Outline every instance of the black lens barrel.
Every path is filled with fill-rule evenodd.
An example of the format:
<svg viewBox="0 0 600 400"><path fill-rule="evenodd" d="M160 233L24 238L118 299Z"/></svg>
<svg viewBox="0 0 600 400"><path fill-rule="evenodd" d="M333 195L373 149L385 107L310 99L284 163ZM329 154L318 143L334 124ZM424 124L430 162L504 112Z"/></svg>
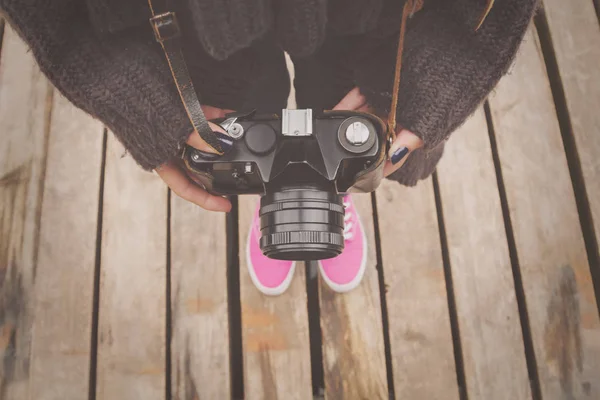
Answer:
<svg viewBox="0 0 600 400"><path fill-rule="evenodd" d="M325 259L337 256L344 250L344 209L342 198L339 194L315 189L304 189L296 188L267 194L261 198L261 206L259 211L261 236L260 241L260 248L266 256L274 259L304 261Z"/></svg>

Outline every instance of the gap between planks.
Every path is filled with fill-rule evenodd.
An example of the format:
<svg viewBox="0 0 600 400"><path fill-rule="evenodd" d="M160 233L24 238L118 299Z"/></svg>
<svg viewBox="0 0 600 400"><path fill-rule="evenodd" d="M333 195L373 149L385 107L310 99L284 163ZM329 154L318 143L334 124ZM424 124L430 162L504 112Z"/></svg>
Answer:
<svg viewBox="0 0 600 400"><path fill-rule="evenodd" d="M596 298L600 300L600 253L597 235L600 233L594 231L594 218L586 187L584 173L575 138L573 126L568 108L565 90L561 81L559 67L557 61L557 55L553 47L551 34L546 13L543 9L536 18L535 24L537 29L542 53L544 60L555 105L559 125L563 140L564 147L573 184L580 222L582 229L589 261L592 278L594 285ZM581 151L591 151L582 146ZM597 308L600 314L600 302Z"/></svg>
<svg viewBox="0 0 600 400"><path fill-rule="evenodd" d="M489 103L486 101L484 108L496 176L505 229L514 284L524 346L525 357L532 395L533 400L541 400L542 396L537 364L535 356L526 300L516 247L515 239L510 214L506 191L503 178L495 132L492 119Z"/></svg>
<svg viewBox="0 0 600 400"><path fill-rule="evenodd" d="M2 46L5 28L5 23L4 19L0 16L0 61L1 63L2 53Z"/></svg>
<svg viewBox="0 0 600 400"><path fill-rule="evenodd" d="M309 332L311 367L311 373L313 396L317 399L322 399L325 395L325 375L323 365L323 340L321 326L321 318L319 288L318 273L318 262L310 261L305 263L305 268L307 299L307 305Z"/></svg>
<svg viewBox="0 0 600 400"><path fill-rule="evenodd" d="M172 380L172 341L173 323L172 318L173 312L172 308L173 304L171 297L172 293L172 278L171 269L172 233L171 223L172 217L172 200L173 194L170 188L167 191L167 203L166 210L167 214L165 227L166 231L166 259L165 278L166 282L165 289L165 361L165 399L173 399ZM187 397L197 395L196 393L191 393Z"/></svg>
<svg viewBox="0 0 600 400"><path fill-rule="evenodd" d="M245 398L244 392L243 353L241 318L240 277L239 242L238 226L239 206L238 196L232 196L230 199L232 203L232 211L227 214L226 221L227 251L227 279L229 327L230 335L229 339L230 351L230 379L231 395L233 400L240 400Z"/></svg>
<svg viewBox="0 0 600 400"><path fill-rule="evenodd" d="M459 396L461 400L468 400L469 396L465 374L465 367L463 359L463 349L460 332L460 327L457 312L455 287L452 276L448 245L448 240L444 218L443 208L437 174L434 172L431 178L436 209L443 267L448 305L450 327L452 335L454 357L457 383L459 391Z"/></svg>
<svg viewBox="0 0 600 400"><path fill-rule="evenodd" d="M384 399L389 397L385 356L383 327L381 311L374 228L373 211L370 194L354 194L352 200L354 209L349 211L359 215L366 242L365 269L364 276L359 286L348 293L340 294L331 290L319 275L319 296L323 353L323 362L326 399L348 398L364 399L362 398Z"/></svg>
<svg viewBox="0 0 600 400"><path fill-rule="evenodd" d="M377 206L377 196L376 192L371 192L371 198L374 228L375 247L376 257L380 299L385 357L386 367L386 374L389 396L391 400L396 398L394 382L394 377L392 357L390 337L390 328L388 308L386 293L387 293L387 285L385 279L385 272L383 266L383 262L381 244L381 233L379 221L379 212Z"/></svg>
<svg viewBox="0 0 600 400"><path fill-rule="evenodd" d="M108 132L107 128L104 127L102 145L100 175L100 180L98 196L97 226L96 233L96 244L95 261L93 283L93 297L91 321L90 358L89 373L88 396L88 400L96 400L97 372L98 340L99 308L101 259L102 255L101 249L103 212L104 186L107 150Z"/></svg>

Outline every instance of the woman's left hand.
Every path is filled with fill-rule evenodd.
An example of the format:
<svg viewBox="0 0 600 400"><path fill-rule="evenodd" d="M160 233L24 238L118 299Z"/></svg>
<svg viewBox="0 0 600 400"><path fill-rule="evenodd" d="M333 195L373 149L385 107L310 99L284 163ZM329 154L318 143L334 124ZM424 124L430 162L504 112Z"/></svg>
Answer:
<svg viewBox="0 0 600 400"><path fill-rule="evenodd" d="M423 146L423 141L417 136L409 130L398 128L396 131L396 137L388 153L388 160L384 168L384 175L388 176L398 169L405 163L411 152ZM360 92L359 88L353 88L334 108L334 110L347 110L373 113L365 98Z"/></svg>

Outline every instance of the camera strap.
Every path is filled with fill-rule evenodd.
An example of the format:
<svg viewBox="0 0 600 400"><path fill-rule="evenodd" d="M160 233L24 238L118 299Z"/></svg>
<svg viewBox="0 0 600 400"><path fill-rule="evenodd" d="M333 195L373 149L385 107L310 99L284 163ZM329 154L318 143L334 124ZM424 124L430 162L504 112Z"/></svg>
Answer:
<svg viewBox="0 0 600 400"><path fill-rule="evenodd" d="M169 0L148 0L151 13L150 23L153 29L156 39L162 46L179 93L188 116L194 128L203 140L221 156L223 153L223 149L209 125L207 120L202 110L201 105L191 79L183 54L180 41L181 31L175 13L169 9Z"/></svg>
<svg viewBox="0 0 600 400"><path fill-rule="evenodd" d="M402 63L402 58L404 47L404 43L407 19L422 8L425 0L406 0L403 9L398 44L394 79L393 83L392 100L387 122L388 126L388 134L393 139L395 138L396 124L397 126L396 118ZM479 30L489 14L494 5L495 0L486 0L486 4L478 21L478 24L474 31Z"/></svg>
<svg viewBox="0 0 600 400"><path fill-rule="evenodd" d="M392 99L387 123L388 127L388 134L393 140L395 137L397 123L396 119L401 72L406 26L408 18L418 11L423 7L424 0L406 0L403 9L401 21L395 68L394 78L393 82Z"/></svg>
<svg viewBox="0 0 600 400"><path fill-rule="evenodd" d="M148 0L151 13L150 23L153 29L156 39L162 46L179 93L189 118L194 128L205 142L219 154L224 154L221 145L212 131L203 112L186 65L180 42L181 31L175 13L169 10L169 0ZM406 26L408 18L423 7L424 0L406 0L403 8L396 59L391 105L387 123L389 136L394 138L397 123L396 118L404 45ZM488 4L493 4L493 0L488 0ZM484 20L487 13L483 16Z"/></svg>

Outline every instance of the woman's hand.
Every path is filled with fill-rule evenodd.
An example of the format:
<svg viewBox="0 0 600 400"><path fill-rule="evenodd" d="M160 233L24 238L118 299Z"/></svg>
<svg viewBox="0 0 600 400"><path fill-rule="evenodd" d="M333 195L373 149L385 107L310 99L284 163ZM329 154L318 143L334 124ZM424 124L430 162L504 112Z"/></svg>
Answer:
<svg viewBox="0 0 600 400"><path fill-rule="evenodd" d="M229 200L223 197L212 195L204 190L191 180L183 170L175 162L168 162L158 167L155 171L176 195L205 209L211 211L229 212L231 209L231 204ZM202 151L214 153L214 150L194 131L187 140L187 144ZM213 119L222 117L233 110L225 110L209 106L202 106L202 109L207 119ZM209 123L213 131L225 133L223 129L217 125L210 122Z"/></svg>
<svg viewBox="0 0 600 400"><path fill-rule="evenodd" d="M406 129L398 128L396 131L396 137L388 153L388 160L384 168L384 175L388 176L401 167L406 161L411 152L423 146L423 141L413 133ZM360 92L359 88L353 88L334 108L334 110L346 110L366 112L373 113L365 98Z"/></svg>

